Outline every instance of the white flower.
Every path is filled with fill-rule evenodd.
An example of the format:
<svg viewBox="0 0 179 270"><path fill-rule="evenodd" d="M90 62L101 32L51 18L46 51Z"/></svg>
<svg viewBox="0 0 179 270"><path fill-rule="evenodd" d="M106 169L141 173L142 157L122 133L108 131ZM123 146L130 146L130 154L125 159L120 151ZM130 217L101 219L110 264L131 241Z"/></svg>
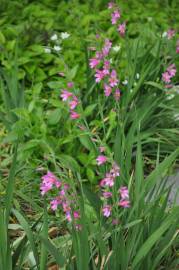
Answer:
<svg viewBox="0 0 179 270"><path fill-rule="evenodd" d="M138 72L136 75L136 79L139 79L140 78L140 74Z"/></svg>
<svg viewBox="0 0 179 270"><path fill-rule="evenodd" d="M63 39L67 39L70 35L70 34L66 32L62 32L61 35L62 40Z"/></svg>
<svg viewBox="0 0 179 270"><path fill-rule="evenodd" d="M53 34L55 35L52 35L50 39L53 41L56 41L58 38L57 34Z"/></svg>
<svg viewBox="0 0 179 270"><path fill-rule="evenodd" d="M122 83L123 85L127 85L128 84L128 80L124 80Z"/></svg>
<svg viewBox="0 0 179 270"><path fill-rule="evenodd" d="M162 36L163 38L167 37L167 32L163 32Z"/></svg>
<svg viewBox="0 0 179 270"><path fill-rule="evenodd" d="M118 52L121 48L121 46L115 46L112 48L114 52Z"/></svg>
<svg viewBox="0 0 179 270"><path fill-rule="evenodd" d="M111 64L113 63L113 59L111 57L109 60Z"/></svg>
<svg viewBox="0 0 179 270"><path fill-rule="evenodd" d="M175 96L174 94L168 94L170 95L166 96L166 99L169 100L173 99Z"/></svg>
<svg viewBox="0 0 179 270"><path fill-rule="evenodd" d="M49 48L44 48L44 52L47 53L51 53L51 49Z"/></svg>
<svg viewBox="0 0 179 270"><path fill-rule="evenodd" d="M58 52L59 50L60 52L62 48L60 46L56 45L54 46L54 50Z"/></svg>

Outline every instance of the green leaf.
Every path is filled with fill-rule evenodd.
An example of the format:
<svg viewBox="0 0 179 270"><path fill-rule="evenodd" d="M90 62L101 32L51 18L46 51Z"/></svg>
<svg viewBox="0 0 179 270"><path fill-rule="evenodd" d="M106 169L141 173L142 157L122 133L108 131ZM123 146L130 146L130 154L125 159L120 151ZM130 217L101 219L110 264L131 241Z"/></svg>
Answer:
<svg viewBox="0 0 179 270"><path fill-rule="evenodd" d="M132 264L132 268L135 268L149 252L155 244L159 241L162 236L173 223L176 218L177 217L179 213L179 209L177 208L173 210L173 211L169 216L160 226L144 243L139 250L136 255L134 259Z"/></svg>

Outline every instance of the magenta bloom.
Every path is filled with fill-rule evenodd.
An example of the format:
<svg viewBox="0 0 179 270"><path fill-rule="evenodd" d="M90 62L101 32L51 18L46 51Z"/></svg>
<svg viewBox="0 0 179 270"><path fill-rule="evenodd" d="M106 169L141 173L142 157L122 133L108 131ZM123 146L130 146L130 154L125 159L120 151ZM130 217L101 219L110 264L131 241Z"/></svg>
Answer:
<svg viewBox="0 0 179 270"><path fill-rule="evenodd" d="M115 10L112 14L112 16L111 14L112 18L111 21L113 25L116 24L121 15L120 14L119 10Z"/></svg>
<svg viewBox="0 0 179 270"><path fill-rule="evenodd" d="M109 217L111 215L111 211L112 209L111 205L104 205L104 207L102 209L103 214L105 217Z"/></svg>
<svg viewBox="0 0 179 270"><path fill-rule="evenodd" d="M67 99L73 95L71 92L70 92L66 90L62 90L62 94L60 95L63 101L69 100Z"/></svg>
<svg viewBox="0 0 179 270"><path fill-rule="evenodd" d="M176 73L176 68L175 64L171 64L167 69L168 72L171 77L174 77Z"/></svg>
<svg viewBox="0 0 179 270"><path fill-rule="evenodd" d="M107 159L107 157L103 155L99 155L96 159L97 163L99 166L105 163L106 163Z"/></svg>
<svg viewBox="0 0 179 270"><path fill-rule="evenodd" d="M168 72L164 72L162 75L162 80L166 83L170 83L171 81L171 77Z"/></svg>
<svg viewBox="0 0 179 270"><path fill-rule="evenodd" d="M97 69L96 72L95 76L96 80L97 84L98 83L104 78L105 74L104 75L103 70L101 70Z"/></svg>
<svg viewBox="0 0 179 270"><path fill-rule="evenodd" d="M116 89L114 95L115 100L117 101L121 98L120 97L121 94L119 89Z"/></svg>
<svg viewBox="0 0 179 270"><path fill-rule="evenodd" d="M74 219L79 219L80 217L80 215L78 211L74 211L73 216L74 214Z"/></svg>
<svg viewBox="0 0 179 270"><path fill-rule="evenodd" d="M175 76L176 72L176 68L175 64L172 64L167 68L166 73L165 71L162 75L162 79L166 84L167 82L167 84L171 82L171 78L173 78Z"/></svg>
<svg viewBox="0 0 179 270"><path fill-rule="evenodd" d="M50 203L51 204L51 208L53 211L57 210L59 202L57 199L53 199Z"/></svg>
<svg viewBox="0 0 179 270"><path fill-rule="evenodd" d="M75 109L76 107L79 103L78 98L75 96L73 96L73 100L69 102L69 105L71 110Z"/></svg>
<svg viewBox="0 0 179 270"><path fill-rule="evenodd" d="M114 184L114 178L110 173L106 173L106 174L105 178L100 181L100 186L102 187L107 186L112 187Z"/></svg>
<svg viewBox="0 0 179 270"><path fill-rule="evenodd" d="M130 201L128 200L120 200L119 204L118 205L124 208L129 208L130 206Z"/></svg>
<svg viewBox="0 0 179 270"><path fill-rule="evenodd" d="M73 221L72 220L70 212L66 212L66 218L68 221L69 222Z"/></svg>
<svg viewBox="0 0 179 270"><path fill-rule="evenodd" d="M104 92L106 97L110 96L110 95L112 91L112 89L109 85L105 84L104 85Z"/></svg>
<svg viewBox="0 0 179 270"><path fill-rule="evenodd" d="M108 55L110 50L112 46L112 42L108 39L106 39L105 42L104 47L102 49L102 54L103 56L107 56Z"/></svg>
<svg viewBox="0 0 179 270"><path fill-rule="evenodd" d="M120 195L122 200L130 198L129 197L129 192L127 187L125 186L124 186L120 188L118 192L119 192Z"/></svg>
<svg viewBox="0 0 179 270"><path fill-rule="evenodd" d="M70 118L72 119L76 119L80 118L80 114L76 113L78 112L72 111L70 113Z"/></svg>
<svg viewBox="0 0 179 270"><path fill-rule="evenodd" d="M89 66L90 64L91 69L95 68L100 62L100 60L96 58L91 58L90 61Z"/></svg>
<svg viewBox="0 0 179 270"><path fill-rule="evenodd" d="M101 195L105 198L111 198L112 196L112 192L108 192L107 191L103 192L103 195Z"/></svg>
<svg viewBox="0 0 179 270"><path fill-rule="evenodd" d="M56 176L52 173L49 170L46 175L42 176L42 182L40 188L42 196L43 195L53 188L53 184L54 185L58 188L61 186L61 182L57 180Z"/></svg>
<svg viewBox="0 0 179 270"><path fill-rule="evenodd" d="M67 84L68 88L72 88L74 85L74 83L72 82L68 82Z"/></svg>
<svg viewBox="0 0 179 270"><path fill-rule="evenodd" d="M167 37L168 39L172 39L175 35L175 30L173 29L169 29L167 32Z"/></svg>
<svg viewBox="0 0 179 270"><path fill-rule="evenodd" d="M113 69L110 75L109 82L110 86L112 87L117 86L117 85L119 81L117 78L117 74L115 70Z"/></svg>
<svg viewBox="0 0 179 270"><path fill-rule="evenodd" d="M118 31L122 38L125 34L126 28L126 23L125 22L123 23L118 26Z"/></svg>

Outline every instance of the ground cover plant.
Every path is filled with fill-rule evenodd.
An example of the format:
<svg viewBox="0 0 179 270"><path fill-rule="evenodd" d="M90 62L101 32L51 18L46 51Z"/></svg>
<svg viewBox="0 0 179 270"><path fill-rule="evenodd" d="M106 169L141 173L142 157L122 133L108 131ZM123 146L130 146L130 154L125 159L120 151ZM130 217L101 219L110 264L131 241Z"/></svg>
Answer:
<svg viewBox="0 0 179 270"><path fill-rule="evenodd" d="M88 4L76 1L59 3L44 0L36 4L27 2L24 9L19 1L5 3L1 6L4 16L1 22L5 26L0 35L2 45L1 64L1 104L0 109L1 123L0 192L1 207L0 220L0 269L126 269L177 269L179 262L178 256L179 240L178 234L179 208L174 201L169 205L168 199L172 186L167 184L167 178L177 166L179 156L178 93L178 61L179 49L177 27L177 13L175 21L166 15L169 11L173 14L177 6L177 1L151 3L146 6L155 14L157 7L161 7L159 18L154 19L137 16L142 10L146 10L141 1L135 16L129 13L130 4L135 7L137 2L121 3L98 1ZM59 14L68 14L63 24L58 24L62 19L58 14L54 19L55 9L58 5ZM11 17L13 10L21 11L18 18ZM161 15L162 25L158 24ZM73 11L69 11L71 7L75 7ZM12 35L14 40L8 40ZM93 10L90 14L92 4Z"/></svg>

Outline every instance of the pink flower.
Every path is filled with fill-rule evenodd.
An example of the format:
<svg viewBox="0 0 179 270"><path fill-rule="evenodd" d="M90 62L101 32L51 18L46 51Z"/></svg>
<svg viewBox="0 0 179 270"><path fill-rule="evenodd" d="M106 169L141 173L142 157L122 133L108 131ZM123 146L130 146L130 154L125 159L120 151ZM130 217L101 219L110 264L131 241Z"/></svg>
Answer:
<svg viewBox="0 0 179 270"><path fill-rule="evenodd" d="M171 84L167 84L164 86L168 89L172 88L174 86Z"/></svg>
<svg viewBox="0 0 179 270"><path fill-rule="evenodd" d="M76 119L80 118L80 114L76 113L78 112L72 111L70 113L70 118L72 119Z"/></svg>
<svg viewBox="0 0 179 270"><path fill-rule="evenodd" d="M105 163L106 163L107 159L107 157L103 155L99 155L96 159L97 163L99 166Z"/></svg>
<svg viewBox="0 0 179 270"><path fill-rule="evenodd" d="M175 64L171 64L167 69L168 72L171 77L174 77L176 73L176 68Z"/></svg>
<svg viewBox="0 0 179 270"><path fill-rule="evenodd" d="M119 81L117 78L117 75L115 70L113 69L110 76L109 81L110 86L112 87L117 86L117 85Z"/></svg>
<svg viewBox="0 0 179 270"><path fill-rule="evenodd" d="M75 109L76 107L79 103L78 98L75 96L73 96L73 100L69 102L69 105L71 110Z"/></svg>
<svg viewBox="0 0 179 270"><path fill-rule="evenodd" d="M112 187L114 184L114 178L110 173L106 173L106 174L105 178L100 181L100 186L102 187L107 186Z"/></svg>
<svg viewBox="0 0 179 270"><path fill-rule="evenodd" d="M104 193L103 191L103 196L104 198L108 198L112 197L112 192L109 192L105 191Z"/></svg>
<svg viewBox="0 0 179 270"><path fill-rule="evenodd" d="M101 52L97 51L96 53L96 57L98 60L102 60L103 58L103 54Z"/></svg>
<svg viewBox="0 0 179 270"><path fill-rule="evenodd" d="M67 84L68 88L72 88L74 85L74 83L72 82L68 82Z"/></svg>
<svg viewBox="0 0 179 270"><path fill-rule="evenodd" d="M173 29L169 29L167 32L167 37L168 39L172 39L175 35L175 30Z"/></svg>
<svg viewBox="0 0 179 270"><path fill-rule="evenodd" d="M74 214L74 219L79 219L80 217L80 215L78 211L74 211L73 216Z"/></svg>
<svg viewBox="0 0 179 270"><path fill-rule="evenodd" d="M168 72L164 72L162 75L162 80L166 83L170 83L171 81L171 77Z"/></svg>
<svg viewBox="0 0 179 270"><path fill-rule="evenodd" d="M113 2L109 2L108 5L108 9L112 9L114 5L114 3Z"/></svg>
<svg viewBox="0 0 179 270"><path fill-rule="evenodd" d="M65 190L63 189L58 193L62 196L66 195L65 194Z"/></svg>
<svg viewBox="0 0 179 270"><path fill-rule="evenodd" d="M70 208L69 203L65 202L62 203L63 211L69 213L71 209L71 206Z"/></svg>
<svg viewBox="0 0 179 270"><path fill-rule="evenodd" d="M103 71L104 75L109 75L110 62L108 61L104 61Z"/></svg>
<svg viewBox="0 0 179 270"><path fill-rule="evenodd" d="M127 187L125 186L124 186L120 188L118 192L119 192L122 200L130 198L129 197L129 192Z"/></svg>
<svg viewBox="0 0 179 270"><path fill-rule="evenodd" d="M41 191L42 196L43 195L53 188L53 186L54 184L57 188L60 187L61 183L62 182L58 181L55 175L49 171L48 170L47 174L42 177L42 182L40 187Z"/></svg>
<svg viewBox="0 0 179 270"><path fill-rule="evenodd" d="M114 178L120 175L120 169L118 165L114 162L112 166L112 170L111 168L110 173L112 176L113 178L114 176Z"/></svg>
<svg viewBox="0 0 179 270"><path fill-rule="evenodd" d="M91 68L92 69L96 67L100 62L99 59L95 58L91 58L90 60L90 64L89 64Z"/></svg>
<svg viewBox="0 0 179 270"><path fill-rule="evenodd" d="M105 147L104 146L100 146L99 149L100 153L103 153L105 151Z"/></svg>
<svg viewBox="0 0 179 270"><path fill-rule="evenodd" d="M112 46L112 42L108 39L106 39L105 42L104 47L102 49L102 54L103 56L107 56L108 55L110 50Z"/></svg>
<svg viewBox="0 0 179 270"><path fill-rule="evenodd" d="M64 186L64 190L68 190L70 188L69 184L66 184L65 182Z"/></svg>
<svg viewBox="0 0 179 270"><path fill-rule="evenodd" d="M72 220L70 212L66 212L66 218L70 223Z"/></svg>
<svg viewBox="0 0 179 270"><path fill-rule="evenodd" d="M62 94L60 95L63 101L69 100L67 99L73 95L71 92L70 92L66 90L62 90Z"/></svg>
<svg viewBox="0 0 179 270"><path fill-rule="evenodd" d="M130 207L130 203L129 200L119 200L121 201L117 204L120 206L124 208L129 208Z"/></svg>
<svg viewBox="0 0 179 270"><path fill-rule="evenodd" d="M121 96L120 91L119 89L116 89L114 95L115 100L118 101L120 98L120 94Z"/></svg>
<svg viewBox="0 0 179 270"><path fill-rule="evenodd" d="M57 180L54 184L55 184L56 188L62 187L60 186L62 185L61 182Z"/></svg>
<svg viewBox="0 0 179 270"><path fill-rule="evenodd" d="M57 199L53 199L50 203L51 204L51 208L53 211L57 210L57 209L59 202Z"/></svg>
<svg viewBox="0 0 179 270"><path fill-rule="evenodd" d="M109 205L105 205L102 209L103 214L105 217L109 217L111 215L111 211L112 207Z"/></svg>
<svg viewBox="0 0 179 270"><path fill-rule="evenodd" d="M175 76L176 72L176 69L175 64L171 64L167 69L167 71L162 74L162 80L166 83L170 83L171 82L171 78Z"/></svg>
<svg viewBox="0 0 179 270"><path fill-rule="evenodd" d="M113 25L116 24L121 15L120 14L119 10L115 10L112 14L112 16L111 14L112 18L111 21Z"/></svg>
<svg viewBox="0 0 179 270"><path fill-rule="evenodd" d="M103 79L105 75L104 76L103 70L101 70L97 69L96 72L95 76L96 80L97 84L98 83Z"/></svg>
<svg viewBox="0 0 179 270"><path fill-rule="evenodd" d="M112 91L112 89L109 85L105 84L104 85L104 92L106 97L110 96L110 95Z"/></svg>
<svg viewBox="0 0 179 270"><path fill-rule="evenodd" d="M119 34L123 37L125 35L126 27L126 23L125 22L123 23L118 26L118 30Z"/></svg>

